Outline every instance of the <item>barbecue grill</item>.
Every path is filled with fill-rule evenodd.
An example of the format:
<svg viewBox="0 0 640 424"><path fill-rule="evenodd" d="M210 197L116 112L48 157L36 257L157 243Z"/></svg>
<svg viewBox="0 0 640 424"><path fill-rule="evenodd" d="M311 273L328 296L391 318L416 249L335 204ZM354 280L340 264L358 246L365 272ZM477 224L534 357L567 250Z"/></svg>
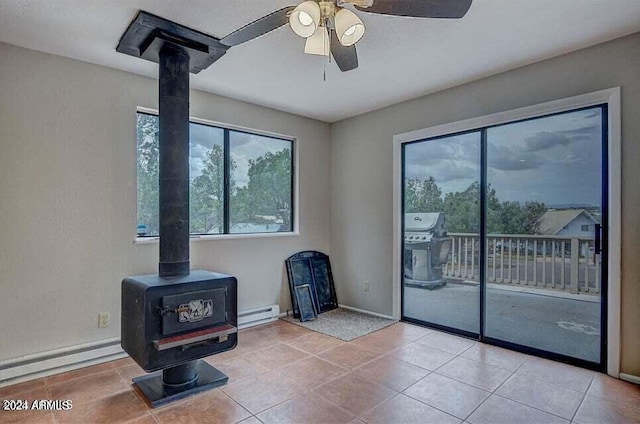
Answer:
<svg viewBox="0 0 640 424"><path fill-rule="evenodd" d="M443 278L442 266L446 263L451 247L451 238L447 236L444 213L406 213L404 227L404 265L405 285L430 289L447 283Z"/></svg>

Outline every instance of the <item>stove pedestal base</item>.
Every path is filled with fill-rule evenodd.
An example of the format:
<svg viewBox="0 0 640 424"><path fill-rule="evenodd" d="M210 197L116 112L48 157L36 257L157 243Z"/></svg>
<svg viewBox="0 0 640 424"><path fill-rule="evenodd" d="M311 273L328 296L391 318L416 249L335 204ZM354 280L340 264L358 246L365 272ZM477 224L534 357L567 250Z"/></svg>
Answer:
<svg viewBox="0 0 640 424"><path fill-rule="evenodd" d="M190 368L195 366L197 370L197 377L192 381L188 381L183 384L169 385L163 383L163 371L159 371L133 379L134 384L140 389L150 403L153 409L171 402L179 400L228 383L228 376L206 362L199 360L180 366L181 367L186 366Z"/></svg>

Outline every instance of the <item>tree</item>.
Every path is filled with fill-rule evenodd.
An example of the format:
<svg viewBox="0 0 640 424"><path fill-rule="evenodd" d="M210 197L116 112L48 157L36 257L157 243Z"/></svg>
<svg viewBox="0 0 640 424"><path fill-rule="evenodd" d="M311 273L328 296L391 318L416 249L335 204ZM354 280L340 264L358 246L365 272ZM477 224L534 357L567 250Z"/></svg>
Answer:
<svg viewBox="0 0 640 424"><path fill-rule="evenodd" d="M222 232L223 228L224 212L224 154L222 145L214 145L204 161L204 166L201 175L193 179L190 184L190 232L205 234L211 232ZM234 184L232 179L229 186L233 187ZM232 161L232 170L236 167Z"/></svg>
<svg viewBox="0 0 640 424"><path fill-rule="evenodd" d="M234 222L274 223L271 217L275 217L277 222L281 222L281 231L291 231L291 150L286 148L274 153L269 151L263 156L249 160L248 181L247 186L234 190L232 205Z"/></svg>
<svg viewBox="0 0 640 424"><path fill-rule="evenodd" d="M501 205L499 200L497 197L495 189L489 184L487 188L487 215L486 219L487 233L497 233L501 231L502 224L500 215ZM479 183L475 183L479 188Z"/></svg>
<svg viewBox="0 0 640 424"><path fill-rule="evenodd" d="M479 197L480 191L478 182L473 182L464 192L452 192L445 195L443 203L443 210L445 215L447 231L457 233L478 233L480 226L480 210Z"/></svg>
<svg viewBox="0 0 640 424"><path fill-rule="evenodd" d="M434 177L430 176L425 180L421 180L417 178L407 180L405 187L405 212L442 212L443 203L441 198L442 194L435 181Z"/></svg>
<svg viewBox="0 0 640 424"><path fill-rule="evenodd" d="M139 113L137 116L137 142L138 146L137 165L137 196L138 200L137 221L137 225L147 225L147 235L159 235L159 151L158 118L157 116Z"/></svg>
<svg viewBox="0 0 640 424"><path fill-rule="evenodd" d="M547 209L545 203L541 202L534 201L530 201L525 203L523 214L523 228L525 234L538 234L540 225L540 219Z"/></svg>
<svg viewBox="0 0 640 424"><path fill-rule="evenodd" d="M496 225L490 232L504 234L525 234L524 230L523 221L524 211L519 202L513 201L512 202L507 201L500 203L497 211L495 211L498 217Z"/></svg>

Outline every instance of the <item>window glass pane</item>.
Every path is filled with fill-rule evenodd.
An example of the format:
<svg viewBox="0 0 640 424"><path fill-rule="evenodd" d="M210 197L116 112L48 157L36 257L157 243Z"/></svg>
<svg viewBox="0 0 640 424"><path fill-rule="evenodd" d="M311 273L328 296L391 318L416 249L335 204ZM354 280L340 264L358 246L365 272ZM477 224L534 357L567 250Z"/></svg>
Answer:
<svg viewBox="0 0 640 424"><path fill-rule="evenodd" d="M480 131L404 144L404 232L403 315L408 318L478 334L479 330L480 202Z"/></svg>
<svg viewBox="0 0 640 424"><path fill-rule="evenodd" d="M158 117L154 115L139 113L137 115L137 236L157 236L159 233L159 206L158 201L159 197L158 178Z"/></svg>
<svg viewBox="0 0 640 424"><path fill-rule="evenodd" d="M201 124L190 123L190 234L216 234L223 233L224 207L224 129Z"/></svg>
<svg viewBox="0 0 640 424"><path fill-rule="evenodd" d="M231 165L230 188L231 192L229 233L256 233L292 231L292 141L234 131L230 131L230 151Z"/></svg>
<svg viewBox="0 0 640 424"><path fill-rule="evenodd" d="M595 247L595 225L601 223L602 201L602 182L603 112L600 107L595 107L487 128L487 201L486 336L520 345L594 362L600 362L601 258Z"/></svg>

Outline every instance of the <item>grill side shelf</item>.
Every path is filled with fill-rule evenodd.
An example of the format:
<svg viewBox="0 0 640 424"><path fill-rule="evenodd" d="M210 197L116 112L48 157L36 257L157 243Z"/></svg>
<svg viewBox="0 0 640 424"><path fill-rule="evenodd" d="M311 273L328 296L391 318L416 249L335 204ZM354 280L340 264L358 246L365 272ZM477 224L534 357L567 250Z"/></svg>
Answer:
<svg viewBox="0 0 640 424"><path fill-rule="evenodd" d="M187 333L182 335L165 338L153 341L153 344L156 349L160 351L204 341L216 338L225 338L230 334L237 333L238 329L231 325L227 324L225 325Z"/></svg>

